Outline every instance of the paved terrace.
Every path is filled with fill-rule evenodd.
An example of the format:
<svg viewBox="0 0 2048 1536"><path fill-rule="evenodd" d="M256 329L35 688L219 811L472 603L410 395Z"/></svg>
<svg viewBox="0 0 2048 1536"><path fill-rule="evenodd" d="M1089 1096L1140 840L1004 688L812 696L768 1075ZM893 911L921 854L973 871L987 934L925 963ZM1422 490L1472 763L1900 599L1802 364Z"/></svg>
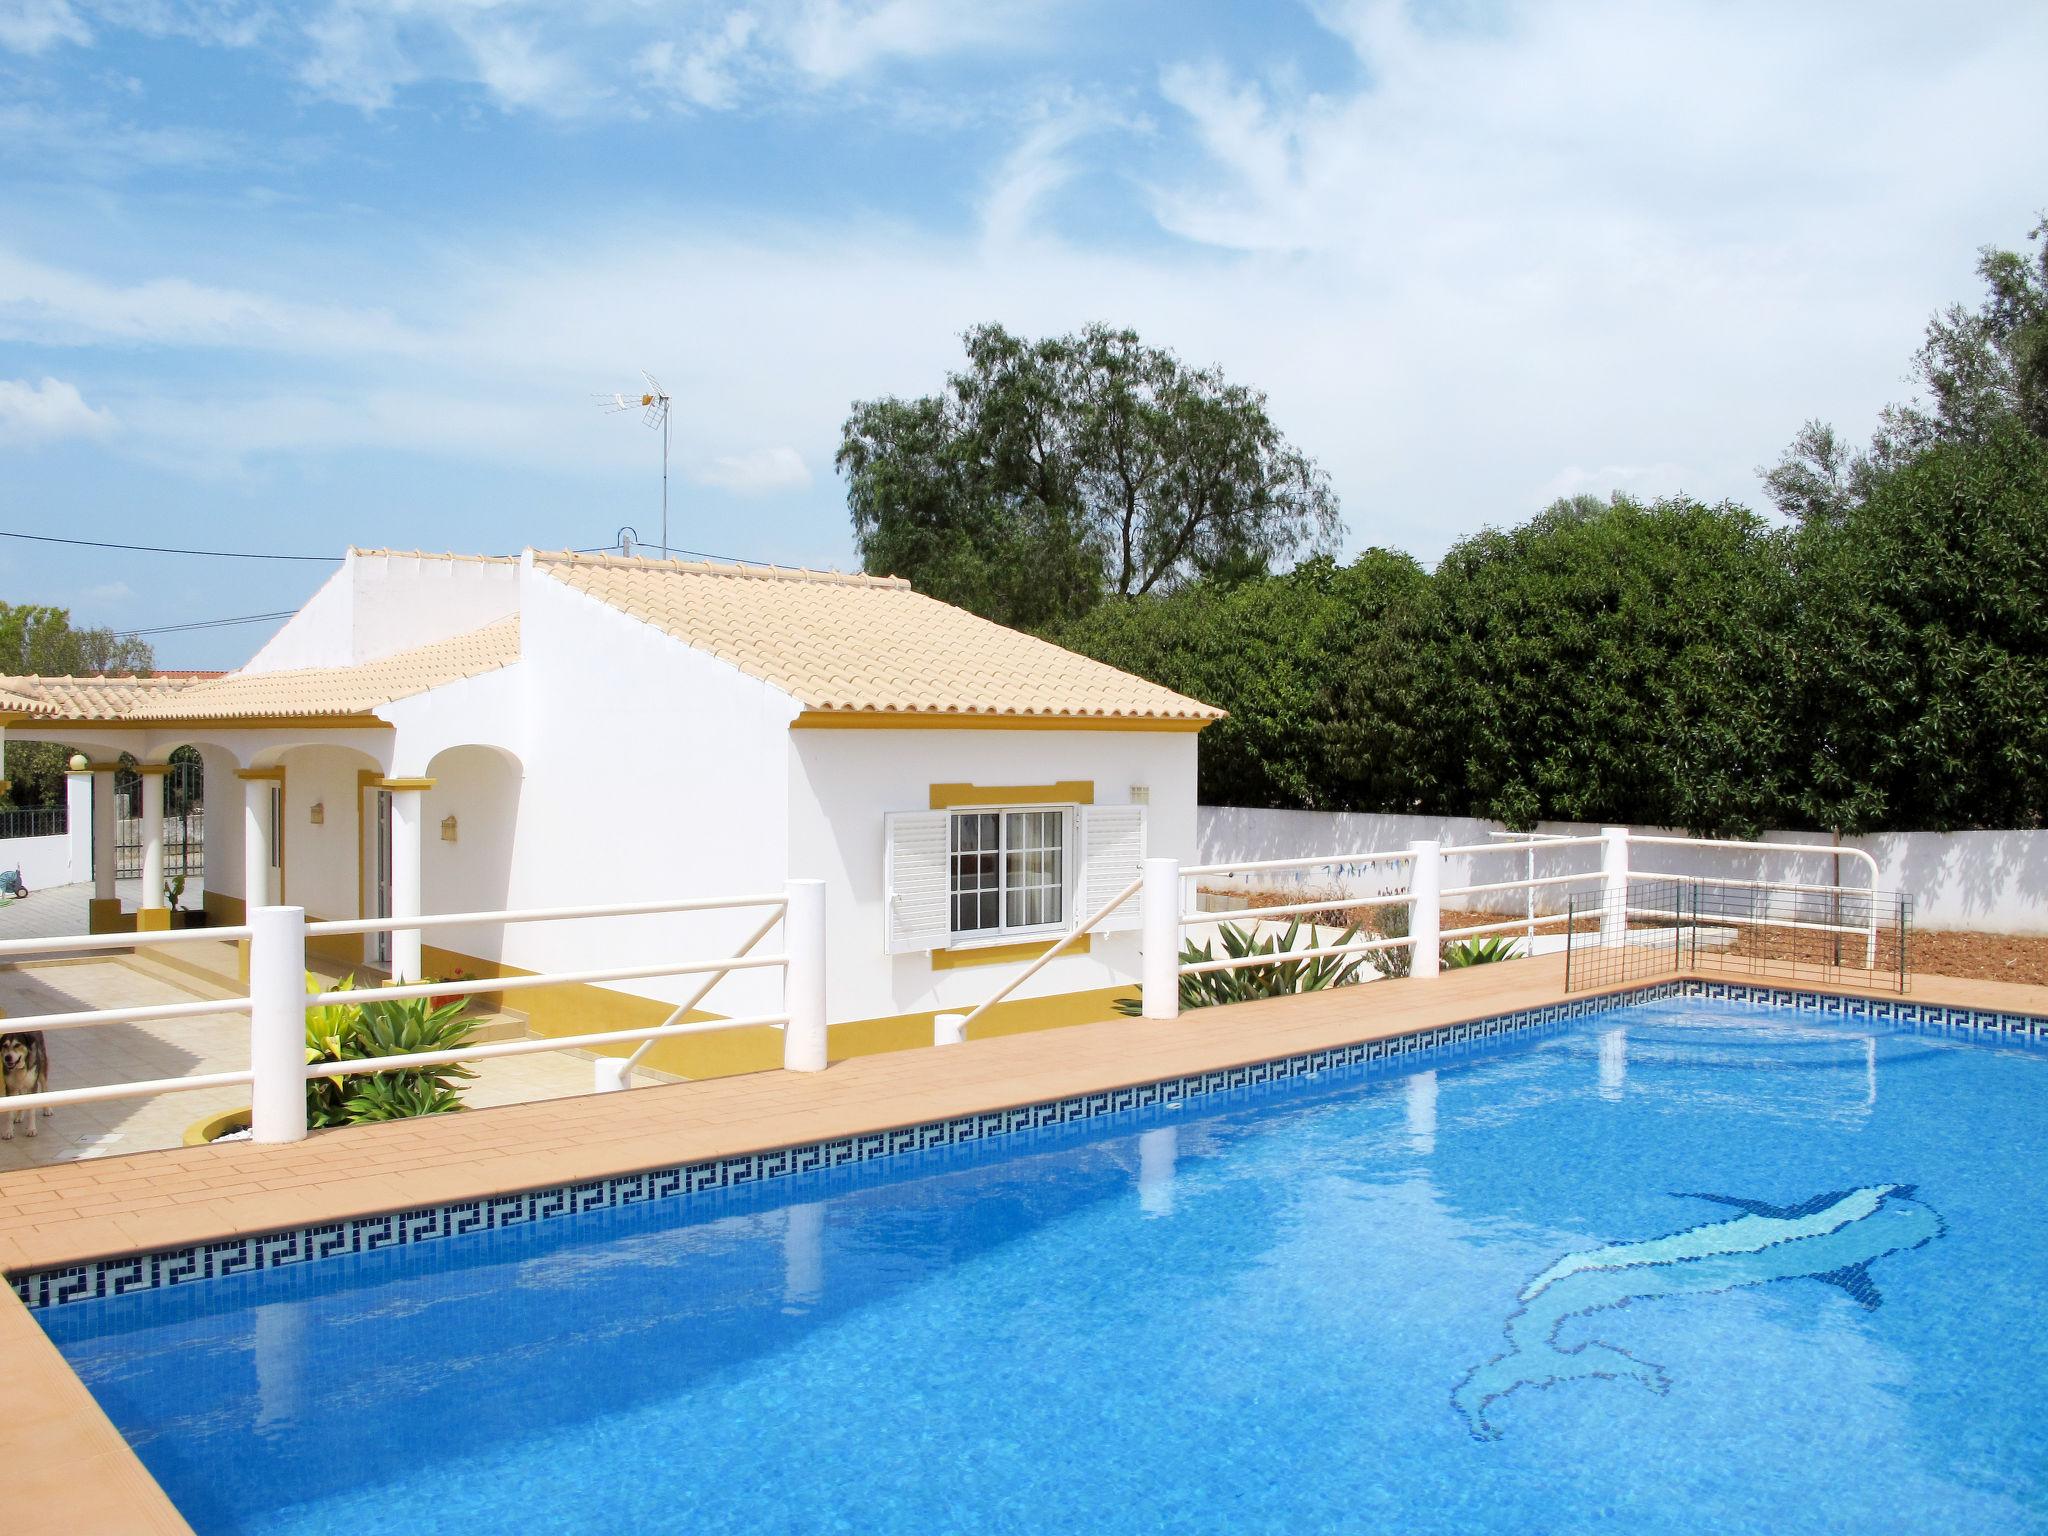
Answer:
<svg viewBox="0 0 2048 1536"><path fill-rule="evenodd" d="M201 932L195 939L154 952L110 952L0 964L0 1032L10 1017L245 996L233 947ZM49 1032L53 1089L244 1070L249 1063L249 1021L246 1013L223 1013ZM0 1173L36 1166L179 1148L194 1122L250 1104L246 1085L158 1096L71 1104L39 1122L37 1136L0 1140ZM464 1097L473 1108L554 1099L589 1093L593 1073L588 1055L549 1052L478 1062ZM51 938L86 933L88 884L44 890L0 908L0 938ZM132 906L140 888L128 881L123 894Z"/></svg>
<svg viewBox="0 0 2048 1536"><path fill-rule="evenodd" d="M495 1108L392 1125L327 1131L292 1146L218 1145L0 1174L0 1270L25 1270L547 1186L872 1131L1140 1083L1409 1032L1565 999L1562 956L1548 956L1375 985L1194 1012L1172 1022L1122 1020L838 1062L822 1074L769 1073L638 1089L626 1094ZM0 1446L16 1507L38 1511L40 1524L76 1533L188 1530L11 1290L0 1297ZM2048 1015L2048 988L1916 976L1911 1001ZM1802 985L1802 990L1856 994L1857 987ZM1612 989L1630 990L1663 978L1643 978Z"/></svg>

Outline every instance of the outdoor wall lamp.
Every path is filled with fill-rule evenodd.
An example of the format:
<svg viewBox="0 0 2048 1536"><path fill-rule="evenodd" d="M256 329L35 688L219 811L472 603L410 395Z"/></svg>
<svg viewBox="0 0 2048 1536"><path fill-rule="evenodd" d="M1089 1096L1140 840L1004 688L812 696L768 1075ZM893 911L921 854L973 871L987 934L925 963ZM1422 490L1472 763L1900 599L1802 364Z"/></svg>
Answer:
<svg viewBox="0 0 2048 1536"><path fill-rule="evenodd" d="M310 808L309 814L311 825L324 825L325 814L323 801L316 801Z"/></svg>
<svg viewBox="0 0 2048 1536"><path fill-rule="evenodd" d="M457 818L451 814L442 819L440 826L440 836L442 841L450 843L458 842L458 827Z"/></svg>

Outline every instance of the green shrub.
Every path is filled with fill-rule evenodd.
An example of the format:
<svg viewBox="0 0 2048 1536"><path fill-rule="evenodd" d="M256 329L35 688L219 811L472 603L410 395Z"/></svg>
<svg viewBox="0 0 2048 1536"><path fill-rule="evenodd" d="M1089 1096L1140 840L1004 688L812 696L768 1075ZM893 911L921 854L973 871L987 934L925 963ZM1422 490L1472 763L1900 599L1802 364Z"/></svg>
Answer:
<svg viewBox="0 0 2048 1536"><path fill-rule="evenodd" d="M1327 956L1310 959L1283 960L1239 969L1180 975L1178 1004L1183 1012L1198 1008L1323 990L1355 984L1365 961L1358 956ZM1225 957L1239 959L1293 950L1301 925L1298 917L1291 920L1281 939L1255 940L1250 933L1231 924L1221 924L1217 936L1225 950L1219 958L1210 942L1185 944L1179 960L1185 966ZM1139 1017L1143 1005L1140 998L1120 998L1113 1005L1122 1016ZM1353 925L1334 942L1339 946L1357 941L1360 930Z"/></svg>
<svg viewBox="0 0 2048 1536"><path fill-rule="evenodd" d="M1442 965L1448 970L1495 963L1515 958L1517 952L1514 939L1504 935L1491 936L1452 941L1444 945L1442 951Z"/></svg>
<svg viewBox="0 0 2048 1536"><path fill-rule="evenodd" d="M379 1000L366 992L362 1001L307 1009L306 1063L341 1062L461 1048L470 1040L475 1024L463 1017L465 1000L437 1007L428 999ZM465 1065L452 1063L421 1068L310 1079L307 1084L307 1121L313 1129L376 1122L461 1109L458 1082L477 1075ZM309 974L305 980L309 995L329 990L325 982ZM352 977L333 990L353 991Z"/></svg>
<svg viewBox="0 0 2048 1536"><path fill-rule="evenodd" d="M1375 936L1383 939L1408 938L1410 934L1410 909L1406 903L1397 903L1373 909L1376 914L1372 925ZM1371 952L1370 961L1382 976L1390 978L1406 977L1412 973L1412 946L1399 945Z"/></svg>

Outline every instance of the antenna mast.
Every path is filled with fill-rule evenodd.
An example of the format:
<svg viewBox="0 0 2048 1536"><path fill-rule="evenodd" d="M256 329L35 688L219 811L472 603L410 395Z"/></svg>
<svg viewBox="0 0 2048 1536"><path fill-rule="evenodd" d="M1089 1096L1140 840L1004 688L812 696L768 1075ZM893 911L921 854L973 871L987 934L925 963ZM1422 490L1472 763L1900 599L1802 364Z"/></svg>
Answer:
<svg viewBox="0 0 2048 1536"><path fill-rule="evenodd" d="M645 426L660 429L662 440L662 494L661 501L662 523L661 550L664 561L669 557L668 492L672 399L652 374L642 371L647 383L647 389L632 395L617 392L599 398L600 407L612 414L640 409Z"/></svg>

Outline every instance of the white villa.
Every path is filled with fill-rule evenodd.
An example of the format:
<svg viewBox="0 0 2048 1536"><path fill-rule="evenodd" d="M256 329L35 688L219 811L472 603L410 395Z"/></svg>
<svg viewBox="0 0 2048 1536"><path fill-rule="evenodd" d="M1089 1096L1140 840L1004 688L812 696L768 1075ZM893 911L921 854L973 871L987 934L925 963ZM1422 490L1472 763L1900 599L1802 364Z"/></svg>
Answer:
<svg viewBox="0 0 2048 1536"><path fill-rule="evenodd" d="M203 760L209 810L203 904L212 923L238 924L249 904L292 903L316 918L394 916L727 896L814 878L826 882L833 1057L931 1043L934 1013L972 1009L1136 876L1146 853L1195 858L1197 733L1221 711L928 598L894 578L532 551L504 558L351 550L341 568L244 668L214 679L0 678L0 725L7 739L56 741L88 760L96 931L170 927L162 892L162 776L173 750L189 743ZM480 925L348 940L327 958L408 979L569 972L705 952L669 916L586 924ZM1139 978L1135 902L1044 968L984 1021L994 1033L1104 1017ZM609 988L563 985L517 995L538 1035L658 1023L689 987L689 977ZM772 1031L731 1030L663 1042L650 1063L692 1077L769 1065L779 1058ZM141 773L145 903L127 912L115 897L113 772L125 755ZM725 1016L745 1016L750 975L734 975L712 1000ZM753 919L726 912L717 940L738 947Z"/></svg>

